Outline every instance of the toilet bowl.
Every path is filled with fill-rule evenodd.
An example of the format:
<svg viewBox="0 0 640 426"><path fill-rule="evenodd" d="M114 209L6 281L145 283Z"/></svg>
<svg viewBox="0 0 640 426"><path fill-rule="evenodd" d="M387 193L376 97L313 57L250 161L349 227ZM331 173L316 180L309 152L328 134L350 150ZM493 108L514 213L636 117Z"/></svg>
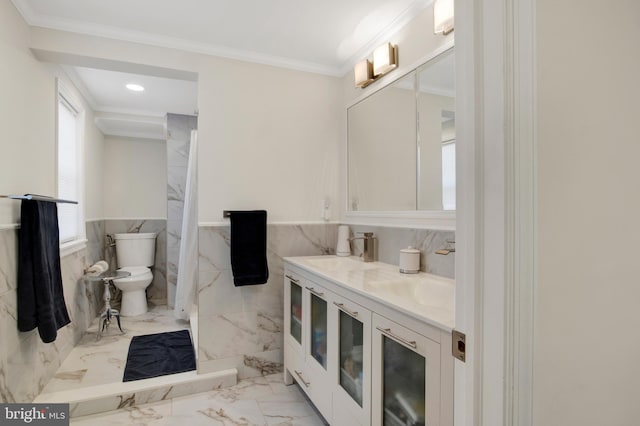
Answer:
<svg viewBox="0 0 640 426"><path fill-rule="evenodd" d="M134 316L141 315L147 312L147 303L145 289L152 283L153 277L150 268L154 263L156 233L127 233L125 234L115 234L116 251L117 263L120 271L125 271L131 273L129 277L113 280L116 287L122 291L122 300L120 312L121 316Z"/></svg>
<svg viewBox="0 0 640 426"><path fill-rule="evenodd" d="M125 278L116 279L113 281L116 287L122 291L122 298L120 312L121 316L135 316L144 314L148 310L145 290L153 280L153 276L149 268L145 267L123 267L118 270L128 272L132 275Z"/></svg>

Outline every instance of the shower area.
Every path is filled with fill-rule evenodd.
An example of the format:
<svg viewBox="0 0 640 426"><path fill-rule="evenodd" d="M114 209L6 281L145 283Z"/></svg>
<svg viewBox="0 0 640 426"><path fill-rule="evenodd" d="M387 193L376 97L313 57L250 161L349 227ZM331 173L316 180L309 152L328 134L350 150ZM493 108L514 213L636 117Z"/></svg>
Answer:
<svg viewBox="0 0 640 426"><path fill-rule="evenodd" d="M114 237L118 233L156 233L155 260L152 269L153 281L146 291L149 312L135 317L121 317L123 334L114 321L102 334L99 318L95 318L84 336L67 357L35 401L44 403L69 402L72 417L107 411L211 389L224 385L233 385L236 379L224 372L197 375L195 368L190 371L133 381L122 381L133 339L151 335L170 334L188 330L195 353L197 355L197 308L196 303L197 255L197 213L196 196L197 116L167 113L166 122L167 194L166 199L167 219L108 219L87 223L88 237L94 253L91 258L105 258L113 271L117 266ZM97 303L103 306L101 283L86 281L86 285L91 286ZM119 309L120 293L114 286L110 286L113 309Z"/></svg>
<svg viewBox="0 0 640 426"><path fill-rule="evenodd" d="M164 169L161 174L147 177L140 173L115 182L116 191L127 192L126 185L137 185L131 180L156 179L161 175L167 183L157 182L156 188L162 185L163 194L148 193L148 203L161 204L162 217L153 217L159 210L146 214L137 214L138 210L130 209L127 213L133 217L121 218L106 217L104 221L88 222L90 241L104 240L104 258L109 265L109 269L114 270L121 267L117 259L116 234L156 234L154 263L150 268L154 278L146 290L146 300L150 311L172 311L165 314L185 323L190 322L190 312L197 312L192 295L195 285L195 273L198 263L186 261L190 259L197 259L197 252L189 250L196 245L197 232L196 213L196 169L197 115L167 113L163 120L164 140L158 142L154 150L162 149L162 157L156 166ZM127 157L134 163L159 161L151 153L149 147L142 147L147 141L140 142L131 137L125 143L142 146L131 150L120 149L115 153L107 153L105 160L117 165L105 175L124 174L123 157ZM111 304L117 310L122 296L120 290L111 286L112 297ZM128 317L126 321L135 321L137 317Z"/></svg>

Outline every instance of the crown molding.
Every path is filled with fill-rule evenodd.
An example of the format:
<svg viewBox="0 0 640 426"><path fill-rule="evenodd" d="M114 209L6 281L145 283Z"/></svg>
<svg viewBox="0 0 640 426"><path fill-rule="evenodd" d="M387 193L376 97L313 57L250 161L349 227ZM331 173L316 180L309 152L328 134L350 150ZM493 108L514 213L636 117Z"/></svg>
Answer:
<svg viewBox="0 0 640 426"><path fill-rule="evenodd" d="M131 121L158 124L162 124L166 123L165 116L166 118L166 113L160 113L152 111L147 111L132 109L101 107L100 107L93 112L95 112L94 117L109 120Z"/></svg>
<svg viewBox="0 0 640 426"><path fill-rule="evenodd" d="M11 0L12 3L17 10L22 16L25 21L28 25L33 26L32 22L33 22L35 18L35 14L30 6L26 1L16 0Z"/></svg>
<svg viewBox="0 0 640 426"><path fill-rule="evenodd" d="M121 111L113 112L105 112L97 111L94 116L94 123L105 136L113 136L139 139L166 140L166 123L164 117L160 117L151 115L128 114ZM155 125L156 130L142 131L132 131L117 125L123 122L130 122L143 123ZM106 123L111 123L111 129Z"/></svg>
<svg viewBox="0 0 640 426"><path fill-rule="evenodd" d="M144 32L124 29L113 26L80 22L63 18L43 16L35 14L25 1L13 0L12 1L27 23L31 26L100 37L121 41L130 42L165 48L170 48L194 53L220 57L313 73L340 77L340 68L306 61L301 61L283 57L205 43L201 43L189 40Z"/></svg>
<svg viewBox="0 0 640 426"><path fill-rule="evenodd" d="M384 42L406 25L428 6L435 0L416 0L400 15L389 25L382 30L371 41L367 43L341 65L334 66L299 60L211 44L139 31L129 30L113 26L80 22L73 20L36 14L26 0L11 0L28 25L32 26L105 38L121 41L136 43L165 48L170 48L188 52L237 60L341 78L348 73L357 61L370 55L376 46Z"/></svg>
<svg viewBox="0 0 640 426"><path fill-rule="evenodd" d="M73 67L65 64L60 64L60 66L66 75L74 86L80 92L84 99L89 105L93 111L98 111L98 105L94 98L82 80Z"/></svg>

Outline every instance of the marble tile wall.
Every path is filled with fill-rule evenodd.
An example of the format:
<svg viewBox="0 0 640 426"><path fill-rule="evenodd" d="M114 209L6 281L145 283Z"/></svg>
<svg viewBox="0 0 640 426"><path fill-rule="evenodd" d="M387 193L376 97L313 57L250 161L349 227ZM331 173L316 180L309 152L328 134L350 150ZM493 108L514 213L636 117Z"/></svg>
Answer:
<svg viewBox="0 0 640 426"><path fill-rule="evenodd" d="M421 251L421 270L427 272L454 279L455 269L455 252L445 255L434 254L436 250L448 246L447 241L455 241L455 232L423 229L388 227L361 225L350 225L352 236L359 236L357 232L373 232L376 238L376 260L395 265L399 265L399 250L411 246ZM363 243L360 239L351 242L352 253L361 257L363 249ZM450 246L455 247L454 243Z"/></svg>
<svg viewBox="0 0 640 426"><path fill-rule="evenodd" d="M229 226L208 226L199 228L199 347L198 372L215 371L228 368L238 368L240 379L273 373L282 370L283 320L283 257L294 256L335 254L338 224L313 224L297 225L269 224L268 229L268 259L270 275L268 284L234 288L229 253ZM455 253L444 256L433 253L449 240L454 240L455 232L406 228L359 226L351 225L351 232L374 232L378 239L376 259L391 264L398 264L399 250L410 245L422 250L421 267L423 271L454 278ZM352 246L354 255L361 255L362 245L360 241L353 241Z"/></svg>
<svg viewBox="0 0 640 426"><path fill-rule="evenodd" d="M155 253L155 263L152 269L153 275L153 280L151 284L147 289L147 298L155 304L162 305L166 304L167 298L167 286L166 282L167 266L166 253L167 255L167 222L164 220L159 220L155 219L151 220L126 220L105 220L104 230L105 234L126 233L140 233L155 232L157 235ZM105 257L111 268L116 268L115 246L105 249Z"/></svg>
<svg viewBox="0 0 640 426"><path fill-rule="evenodd" d="M191 130L197 128L197 117L193 116L176 114L167 114L167 161L168 165L167 182L167 245L166 249L167 269L167 303L170 308L174 306L178 267L185 191L190 142Z"/></svg>
<svg viewBox="0 0 640 426"><path fill-rule="evenodd" d="M85 267L88 266L88 250L84 249L62 258L61 263L65 300L71 320L70 324L58 330L57 338L54 342L46 344L42 342L36 330L22 333L17 330L17 260L18 230L14 229L0 230L0 402L30 402L39 394L77 342L81 339L93 319L97 316L95 288L82 279Z"/></svg>
<svg viewBox="0 0 640 426"><path fill-rule="evenodd" d="M86 235L87 239L86 258L87 266L90 266L100 260L105 260L105 220L86 221ZM98 282L86 283L90 288L93 299L89 301L93 306L96 312L100 312L103 306L103 294L101 284Z"/></svg>
<svg viewBox="0 0 640 426"><path fill-rule="evenodd" d="M281 371L283 363L283 322L284 272L283 257L292 256L335 254L337 231L337 224L308 224L300 225L270 224L267 229L268 235L267 253L269 269L269 281L263 285L234 287L230 262L229 241L229 226L208 226L199 228L199 286L198 290L199 318L199 344L198 371L202 373L236 367L240 379L270 374Z"/></svg>

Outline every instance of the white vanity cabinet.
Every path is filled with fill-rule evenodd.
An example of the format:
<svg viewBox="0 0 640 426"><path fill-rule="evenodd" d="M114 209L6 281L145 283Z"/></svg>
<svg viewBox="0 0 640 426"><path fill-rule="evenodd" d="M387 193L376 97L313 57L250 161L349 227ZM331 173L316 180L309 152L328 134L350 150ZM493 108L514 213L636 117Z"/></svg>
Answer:
<svg viewBox="0 0 640 426"><path fill-rule="evenodd" d="M453 311L435 320L421 316L422 309L411 305L415 300L405 303L389 295L375 293L377 289L387 288L381 279L396 279L397 268L377 262L360 267L367 272L342 272L331 263L330 257L285 258L285 380L289 385L295 380L330 424L336 426L378 425L393 426L453 426L453 358L451 354L451 330L448 325L438 326L443 318L453 317ZM434 291L420 295L443 294L438 278L434 278ZM445 310L439 307L434 311L434 317ZM452 280L442 285L454 285Z"/></svg>
<svg viewBox="0 0 640 426"><path fill-rule="evenodd" d="M328 369L334 363L329 350L330 340L329 311L332 300L330 293L324 288L293 272L286 271L285 278L285 338L284 358L286 368L284 381L291 385L293 379L299 384L325 418L331 418L331 389Z"/></svg>

